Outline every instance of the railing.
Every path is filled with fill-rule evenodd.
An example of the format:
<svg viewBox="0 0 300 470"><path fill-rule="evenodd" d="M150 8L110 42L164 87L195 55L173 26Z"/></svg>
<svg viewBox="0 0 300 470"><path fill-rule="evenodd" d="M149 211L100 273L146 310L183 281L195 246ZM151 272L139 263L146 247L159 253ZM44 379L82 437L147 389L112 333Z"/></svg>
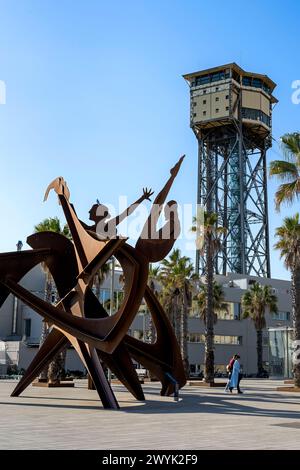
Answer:
<svg viewBox="0 0 300 470"><path fill-rule="evenodd" d="M4 375L0 375L0 380L19 380L24 376L16 374L15 375L13 374L10 375L6 374Z"/></svg>

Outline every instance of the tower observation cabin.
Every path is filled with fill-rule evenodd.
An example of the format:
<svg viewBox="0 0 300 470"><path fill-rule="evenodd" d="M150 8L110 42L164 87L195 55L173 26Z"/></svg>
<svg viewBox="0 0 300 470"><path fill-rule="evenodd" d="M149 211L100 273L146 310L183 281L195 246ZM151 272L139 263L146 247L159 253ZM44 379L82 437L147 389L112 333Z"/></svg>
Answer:
<svg viewBox="0 0 300 470"><path fill-rule="evenodd" d="M267 187L266 150L271 147L272 109L277 100L272 94L276 84L266 75L245 71L235 63L224 65L188 74L183 76L190 86L190 125L194 132L198 142L198 172L197 203L205 208L207 212L215 212L218 216L218 224L227 229L222 241L222 249L215 257L215 272L224 275L230 272L270 277ZM205 260L197 251L196 260L196 269L201 275L205 270Z"/></svg>

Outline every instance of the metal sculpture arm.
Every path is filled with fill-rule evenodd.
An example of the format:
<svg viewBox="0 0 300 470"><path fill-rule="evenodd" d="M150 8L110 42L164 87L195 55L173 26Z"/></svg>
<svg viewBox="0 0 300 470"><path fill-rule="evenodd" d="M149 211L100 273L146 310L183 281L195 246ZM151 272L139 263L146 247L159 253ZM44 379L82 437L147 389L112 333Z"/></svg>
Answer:
<svg viewBox="0 0 300 470"><path fill-rule="evenodd" d="M149 238L144 236L146 233L149 234L149 227L155 228L165 202L174 180L178 173L185 155L182 155L176 165L169 171L171 175L167 182L163 188L158 194L155 199L149 216L144 226L141 236L143 238Z"/></svg>
<svg viewBox="0 0 300 470"><path fill-rule="evenodd" d="M44 199L44 203L48 198L48 196L51 189L52 189L56 192L58 196L60 195L64 196L69 202L70 194L70 192L66 182L62 176L55 178L48 186L45 192Z"/></svg>
<svg viewBox="0 0 300 470"><path fill-rule="evenodd" d="M176 201L168 201L166 214L167 222L160 230L157 230L156 226L165 202L171 187L178 173L185 155L182 155L176 165L170 170L171 175L166 184L156 197L149 216L143 228L141 235L136 244L136 248L147 257L150 262L155 262L164 258L171 249L180 231L180 225L177 212L177 205Z"/></svg>
<svg viewBox="0 0 300 470"><path fill-rule="evenodd" d="M143 189L143 195L139 198L120 214L114 218L110 219L107 223L108 226L108 224L114 226L114 227L118 225L127 217L133 213L140 203L141 203L145 200L147 200L151 201L150 197L152 196L154 192L150 188L148 191L147 187Z"/></svg>

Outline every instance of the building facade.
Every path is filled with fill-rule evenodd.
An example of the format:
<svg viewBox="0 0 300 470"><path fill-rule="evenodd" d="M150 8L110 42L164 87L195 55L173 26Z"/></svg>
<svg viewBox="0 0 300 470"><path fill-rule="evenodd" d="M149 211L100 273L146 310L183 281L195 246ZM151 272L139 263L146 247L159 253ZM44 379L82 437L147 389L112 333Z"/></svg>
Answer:
<svg viewBox="0 0 300 470"><path fill-rule="evenodd" d="M218 314L218 320L214 327L215 335L215 370L225 374L227 364L234 353L238 353L241 357L241 362L244 374L249 375L254 375L257 371L256 332L252 320L242 318L241 299L244 294L251 286L255 282L265 285L271 286L273 293L277 296L278 302L278 314L272 314L266 311L266 320L267 326L263 336L263 357L264 367L269 373L270 367L269 332L267 328L284 327L291 325L291 305L290 282L281 280L240 275L241 274L230 274L226 276L216 275L215 280L222 285L224 291L225 301L228 305L228 310ZM189 324L189 358L192 371L203 370L204 346L204 325L197 316L197 306L191 313Z"/></svg>
<svg viewBox="0 0 300 470"><path fill-rule="evenodd" d="M218 315L218 320L215 326L215 366L216 374L224 374L226 366L231 356L236 353L240 354L244 373L248 375L256 374L257 367L256 342L256 331L250 319L242 319L241 308L241 297L255 280L263 285L270 285L278 298L278 315L266 313L267 325L269 329L287 328L290 324L291 308L290 281L262 278L238 274L230 274L226 276L217 275L215 280L223 286L226 302L229 307ZM12 336L12 324L15 305L13 296L9 296L0 310L0 374L4 374L7 367L15 365L18 370L27 368L32 359L38 350L42 325L42 321L40 316L21 302L17 303L17 334ZM195 301L190 311L188 323L188 351L191 375L197 376L203 370L204 356L204 323L200 320L197 305ZM138 313L129 331L132 336L145 341L149 341L150 317L145 304L142 304ZM44 297L45 281L45 275L41 268L37 266L23 278L22 285L40 297ZM114 294L113 311L117 310L122 300L123 295L122 284L122 271L116 266L114 278ZM70 347L67 353L66 370L73 371L84 371L84 368L74 349ZM101 287L100 300L107 310L110 311L111 284L111 278L109 275ZM267 328L264 333L263 361L267 371L275 365L270 362L268 334ZM278 376L286 373L277 367ZM275 358L271 355L274 363Z"/></svg>

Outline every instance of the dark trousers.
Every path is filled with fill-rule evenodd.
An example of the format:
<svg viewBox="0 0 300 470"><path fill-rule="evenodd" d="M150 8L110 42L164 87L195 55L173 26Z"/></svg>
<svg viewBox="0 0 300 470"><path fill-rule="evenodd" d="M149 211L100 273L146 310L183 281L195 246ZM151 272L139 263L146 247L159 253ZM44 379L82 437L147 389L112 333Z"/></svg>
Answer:
<svg viewBox="0 0 300 470"><path fill-rule="evenodd" d="M240 392L241 391L240 388L240 382L242 378L242 373L239 373L237 387L237 391Z"/></svg>

